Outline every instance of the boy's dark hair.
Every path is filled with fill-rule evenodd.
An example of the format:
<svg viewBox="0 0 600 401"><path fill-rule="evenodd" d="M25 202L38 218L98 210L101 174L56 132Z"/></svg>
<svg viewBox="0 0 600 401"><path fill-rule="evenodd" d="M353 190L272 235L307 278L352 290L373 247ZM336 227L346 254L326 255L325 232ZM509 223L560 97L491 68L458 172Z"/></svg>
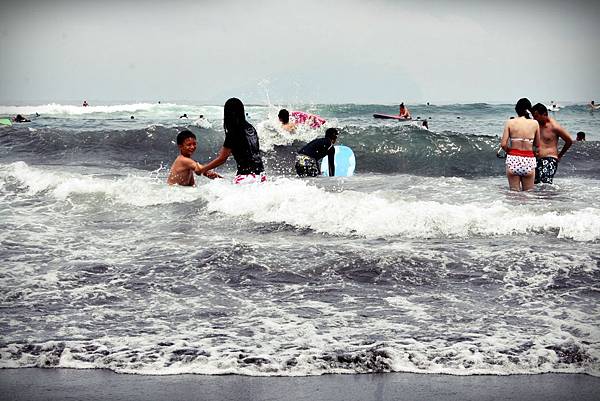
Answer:
<svg viewBox="0 0 600 401"><path fill-rule="evenodd" d="M333 140L338 138L338 130L335 128L328 128L325 133L325 137Z"/></svg>
<svg viewBox="0 0 600 401"><path fill-rule="evenodd" d="M516 104L515 109L515 110L518 116L523 117L529 118L527 111L532 109L532 106L530 100L526 98L521 98L521 100L520 98Z"/></svg>
<svg viewBox="0 0 600 401"><path fill-rule="evenodd" d="M543 115L547 115L548 113L546 106L541 103L538 103L532 107L532 112L536 112L539 114Z"/></svg>
<svg viewBox="0 0 600 401"><path fill-rule="evenodd" d="M185 140L189 138L191 138L196 139L196 138L195 134L188 130L182 130L177 136L177 145L182 145Z"/></svg>
<svg viewBox="0 0 600 401"><path fill-rule="evenodd" d="M284 109L281 109L278 114L278 117L280 121L284 124L288 124L289 122L289 114L288 110Z"/></svg>
<svg viewBox="0 0 600 401"><path fill-rule="evenodd" d="M576 134L576 139L579 140L585 139L585 133L581 131Z"/></svg>

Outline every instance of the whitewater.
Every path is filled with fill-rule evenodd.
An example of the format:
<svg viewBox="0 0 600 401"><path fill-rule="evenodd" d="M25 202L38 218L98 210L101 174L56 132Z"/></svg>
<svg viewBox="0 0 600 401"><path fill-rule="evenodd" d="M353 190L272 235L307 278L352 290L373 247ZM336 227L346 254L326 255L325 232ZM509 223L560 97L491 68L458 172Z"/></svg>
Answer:
<svg viewBox="0 0 600 401"><path fill-rule="evenodd" d="M573 135L584 130L588 141L574 143L559 165L554 185L543 185L528 193L509 192L503 162L496 155L504 122L514 113L512 104L479 104L409 105L415 120L408 123L373 119L372 113L396 114L397 105L247 105L248 119L257 128L269 181L263 185L235 186L231 182L236 169L232 160L218 170L225 180L198 179L196 188L168 187L165 182L170 164L178 154L174 139L180 130L190 129L199 137L195 159L203 163L215 156L224 140L221 105L159 103L78 106L62 104L0 106L0 118L23 114L32 122L0 127L0 367L93 368L140 374L224 374L304 376L332 373L411 372L463 375L490 374L585 373L600 377L600 115L579 104L564 104L553 116ZM357 158L355 177L298 179L293 170L295 151L331 126L340 129L339 143L353 148ZM301 127L293 136L281 130L276 118L279 107L319 114L328 120L324 129ZM427 118L429 131L420 125Z"/></svg>

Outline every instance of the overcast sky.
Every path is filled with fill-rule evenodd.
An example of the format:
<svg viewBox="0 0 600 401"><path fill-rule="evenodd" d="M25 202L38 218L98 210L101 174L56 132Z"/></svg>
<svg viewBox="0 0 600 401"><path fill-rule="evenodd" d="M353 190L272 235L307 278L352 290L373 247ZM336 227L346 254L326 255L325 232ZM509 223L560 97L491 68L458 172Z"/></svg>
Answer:
<svg viewBox="0 0 600 401"><path fill-rule="evenodd" d="M246 102L267 103L267 92L272 102L313 103L359 103L513 101L523 96L542 101L600 101L600 1L464 1L322 0L116 1L56 0L50 1L4 0L0 5L0 104L65 101L182 101L221 104L230 96L238 96Z"/></svg>

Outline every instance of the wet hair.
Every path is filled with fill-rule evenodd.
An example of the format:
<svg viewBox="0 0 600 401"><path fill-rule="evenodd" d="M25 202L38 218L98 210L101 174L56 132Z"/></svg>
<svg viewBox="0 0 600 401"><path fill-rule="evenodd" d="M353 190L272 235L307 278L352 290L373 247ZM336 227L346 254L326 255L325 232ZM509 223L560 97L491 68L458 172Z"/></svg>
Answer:
<svg viewBox="0 0 600 401"><path fill-rule="evenodd" d="M195 134L188 130L182 130L177 136L177 145L182 145L186 139L191 138L196 139L196 138Z"/></svg>
<svg viewBox="0 0 600 401"><path fill-rule="evenodd" d="M515 110L518 116L523 117L529 118L529 116L527 112L531 110L532 106L530 100L526 98L520 98L516 104L515 109Z"/></svg>
<svg viewBox="0 0 600 401"><path fill-rule="evenodd" d="M330 139L335 140L338 136L338 130L335 128L328 128L325 133L325 137Z"/></svg>
<svg viewBox="0 0 600 401"><path fill-rule="evenodd" d="M536 112L539 114L543 115L547 115L548 113L546 106L541 103L538 103L531 108L532 112Z"/></svg>
<svg viewBox="0 0 600 401"><path fill-rule="evenodd" d="M226 101L224 108L224 129L226 133L239 131L246 123L244 107L243 103L237 98L231 98Z"/></svg>
<svg viewBox="0 0 600 401"><path fill-rule="evenodd" d="M289 122L289 114L288 110L284 109L281 109L278 114L278 117L280 121L284 124L288 124Z"/></svg>
<svg viewBox="0 0 600 401"><path fill-rule="evenodd" d="M581 131L576 134L576 140L580 141L581 140L585 140L585 133Z"/></svg>
<svg viewBox="0 0 600 401"><path fill-rule="evenodd" d="M404 103L402 102L400 105L401 108L405 107Z"/></svg>

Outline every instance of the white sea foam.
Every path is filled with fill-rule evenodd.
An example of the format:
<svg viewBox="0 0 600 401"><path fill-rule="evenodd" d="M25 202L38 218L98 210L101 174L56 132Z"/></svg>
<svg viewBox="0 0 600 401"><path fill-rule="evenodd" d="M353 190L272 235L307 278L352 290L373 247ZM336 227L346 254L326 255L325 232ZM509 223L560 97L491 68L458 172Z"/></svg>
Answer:
<svg viewBox="0 0 600 401"><path fill-rule="evenodd" d="M375 238L393 236L416 238L486 236L545 233L580 241L593 241L600 238L600 211L590 208L562 213L554 212L540 213L525 207L516 214L514 206L501 201L496 201L490 204L473 202L460 204L426 201L389 200L382 194L369 194L348 190L341 192L329 192L301 180L281 178L260 186L233 186L220 182L212 183L206 187L205 196L209 202L208 209L236 216L246 216L257 222L283 222L297 227L310 228L318 232L339 235L355 235Z"/></svg>
<svg viewBox="0 0 600 401"><path fill-rule="evenodd" d="M317 232L344 236L348 235L374 238L394 236L409 238L422 238L523 235L545 233L556 237L583 241L594 241L600 239L600 211L592 207L576 210L558 211L511 205L505 201L456 203L437 201L404 200L398 193L392 198L384 192L366 193L349 190L331 192L300 179L275 178L263 185L235 186L227 180L207 181L199 178L200 188L168 187L161 181L142 176L108 179L74 173L56 172L29 166L22 161L0 168L0 174L19 180L31 194L47 191L56 198L63 200L75 195L88 194L99 194L121 203L140 206L185 202L202 198L208 201L208 211L222 213L229 216L242 217L261 223L283 223L300 228L309 228Z"/></svg>
<svg viewBox="0 0 600 401"><path fill-rule="evenodd" d="M10 177L16 179L27 188L27 193L32 195L46 191L54 197L60 200L64 200L77 195L95 194L107 197L117 202L134 206L149 206L172 203L189 202L200 198L201 193L194 188L174 187L167 186L164 182L145 176L131 176L123 178L108 179L68 172L53 171L32 167L23 162L17 162L10 165L0 167L0 177Z"/></svg>
<svg viewBox="0 0 600 401"><path fill-rule="evenodd" d="M256 128L259 135L261 150L266 151L272 150L275 145L291 145L295 141L309 142L318 137L323 137L325 129L336 125L330 122L319 128L312 128L306 124L298 124L296 128L293 132L289 132L283 129L276 114L271 113L266 120L256 124Z"/></svg>
<svg viewBox="0 0 600 401"><path fill-rule="evenodd" d="M121 113L125 112L130 113L154 110L158 111L161 108L172 107L176 105L172 104L166 104L162 105L146 103L123 104L113 105L96 105L84 107L80 105L68 105L52 103L43 105L9 106L0 106L0 114L17 115L15 114L30 115L37 113L41 115L81 115L97 113Z"/></svg>

